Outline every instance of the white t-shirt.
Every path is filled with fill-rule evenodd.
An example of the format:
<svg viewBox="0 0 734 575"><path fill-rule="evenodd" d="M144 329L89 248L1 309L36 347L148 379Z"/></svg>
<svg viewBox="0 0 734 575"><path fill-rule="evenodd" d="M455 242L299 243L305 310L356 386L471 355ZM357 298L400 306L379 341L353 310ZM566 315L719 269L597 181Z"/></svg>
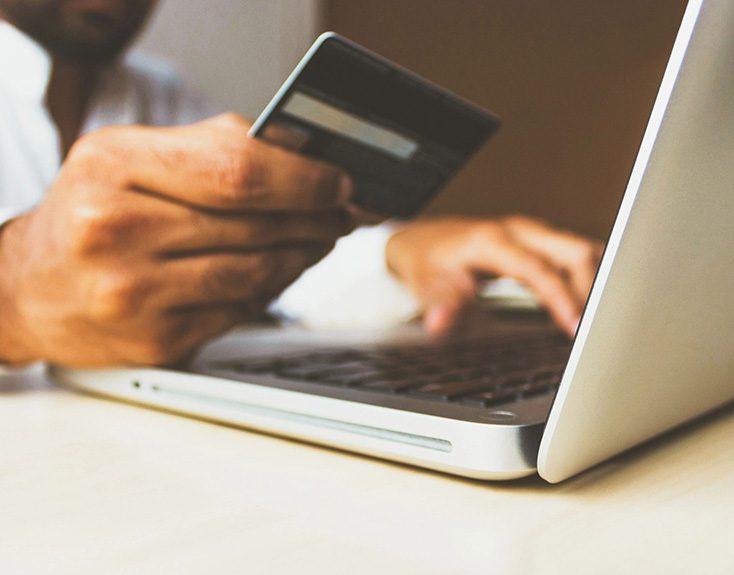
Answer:
<svg viewBox="0 0 734 575"><path fill-rule="evenodd" d="M51 57L41 46L6 22L0 21L0 224L28 210L41 201L56 177L61 164L60 135L44 103L51 70ZM412 317L417 312L417 303L404 287L388 273L384 260L384 248L391 231L390 225L360 229L340 240L330 255L308 270L271 305L271 310L280 315L319 328L385 327ZM163 126L188 124L216 114L218 110L184 84L171 68L156 61L136 55L128 57L106 70L93 97L81 133L110 125L146 124Z"/></svg>

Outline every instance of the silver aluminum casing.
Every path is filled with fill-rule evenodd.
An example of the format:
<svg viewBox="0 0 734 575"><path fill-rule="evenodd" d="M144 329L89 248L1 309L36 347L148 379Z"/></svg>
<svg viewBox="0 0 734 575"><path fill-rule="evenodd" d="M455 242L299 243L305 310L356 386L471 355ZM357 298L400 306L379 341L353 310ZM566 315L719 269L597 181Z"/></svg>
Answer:
<svg viewBox="0 0 734 575"><path fill-rule="evenodd" d="M553 395L546 395L489 410L429 401L258 375L250 376L214 366L221 360L278 355L322 348L334 349L340 346L363 349L367 346L413 344L426 338L415 324L384 334L322 334L287 328L246 328L237 330L207 346L195 359L188 372L147 368L75 369L52 367L51 374L59 382L91 393L215 421L478 479L511 479L535 473L539 442ZM496 326L489 321L485 328L501 339L547 330L547 326Z"/></svg>

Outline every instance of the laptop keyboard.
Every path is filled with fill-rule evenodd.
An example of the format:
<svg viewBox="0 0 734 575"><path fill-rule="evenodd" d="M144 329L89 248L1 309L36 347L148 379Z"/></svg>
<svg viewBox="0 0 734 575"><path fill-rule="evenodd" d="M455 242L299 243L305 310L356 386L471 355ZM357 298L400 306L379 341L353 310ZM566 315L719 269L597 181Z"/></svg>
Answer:
<svg viewBox="0 0 734 575"><path fill-rule="evenodd" d="M242 374L259 374L332 386L347 387L375 393L399 395L428 400L457 403L479 407L491 407L529 397L556 392L570 352L570 342L562 336L545 336L540 338L498 343L494 341L478 340L426 345L382 347L367 349L352 349L324 350L243 360L230 360L211 363L212 367Z"/></svg>

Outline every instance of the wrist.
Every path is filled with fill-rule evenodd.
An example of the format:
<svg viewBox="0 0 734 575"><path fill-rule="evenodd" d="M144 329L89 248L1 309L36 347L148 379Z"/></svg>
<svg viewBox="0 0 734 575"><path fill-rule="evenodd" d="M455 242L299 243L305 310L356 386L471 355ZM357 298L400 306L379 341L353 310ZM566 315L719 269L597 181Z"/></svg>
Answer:
<svg viewBox="0 0 734 575"><path fill-rule="evenodd" d="M15 255L16 245L12 228L16 222L12 220L0 226L0 364L11 365L19 365L33 362L37 359L23 342L25 339L22 319L17 307L14 271L16 267L17 259Z"/></svg>
<svg viewBox="0 0 734 575"><path fill-rule="evenodd" d="M388 271L394 278L401 281L405 281L404 264L404 250L402 245L401 236L404 230L398 227L390 236L385 243L385 264Z"/></svg>

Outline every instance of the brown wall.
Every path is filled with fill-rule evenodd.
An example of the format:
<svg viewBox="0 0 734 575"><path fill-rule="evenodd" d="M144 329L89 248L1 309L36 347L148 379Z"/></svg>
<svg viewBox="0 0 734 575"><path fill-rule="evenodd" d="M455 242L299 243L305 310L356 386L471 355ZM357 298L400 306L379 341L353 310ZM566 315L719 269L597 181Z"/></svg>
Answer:
<svg viewBox="0 0 734 575"><path fill-rule="evenodd" d="M501 130L427 210L434 213L495 214L520 211L541 216L562 226L604 237L612 222L684 8L683 0L396 0L326 0L326 26L341 33L492 110L504 120Z"/></svg>

